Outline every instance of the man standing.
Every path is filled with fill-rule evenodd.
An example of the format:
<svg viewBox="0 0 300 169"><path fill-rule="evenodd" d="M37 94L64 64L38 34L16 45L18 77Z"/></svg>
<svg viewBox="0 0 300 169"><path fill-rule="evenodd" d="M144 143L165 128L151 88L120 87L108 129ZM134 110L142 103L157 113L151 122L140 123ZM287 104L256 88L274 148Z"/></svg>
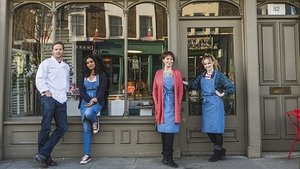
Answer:
<svg viewBox="0 0 300 169"><path fill-rule="evenodd" d="M40 166L46 168L49 166L54 166L58 164L52 160L50 155L54 147L58 142L67 130L68 127L67 122L67 108L66 104L67 98L67 93L69 90L70 66L63 61L63 57L64 45L62 42L55 42L52 47L53 56L41 62L41 63L36 74L36 85L41 95L41 108L42 114L41 129L39 133L38 140L38 151L33 158L38 162L39 162ZM53 118L56 124L56 128L50 136L51 128L51 124Z"/></svg>

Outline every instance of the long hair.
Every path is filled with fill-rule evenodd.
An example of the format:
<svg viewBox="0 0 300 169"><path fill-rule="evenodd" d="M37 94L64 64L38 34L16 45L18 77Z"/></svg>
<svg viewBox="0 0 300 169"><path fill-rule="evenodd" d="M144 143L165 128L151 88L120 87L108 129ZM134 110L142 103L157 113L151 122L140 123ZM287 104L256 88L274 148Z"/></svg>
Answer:
<svg viewBox="0 0 300 169"><path fill-rule="evenodd" d="M204 64L204 60L207 59L208 59L214 62L214 65L213 66L215 70L219 70L217 69L220 68L219 62L215 58L212 54L206 53L202 58L201 62L201 66L204 71L205 71L205 69L203 65Z"/></svg>
<svg viewBox="0 0 300 169"><path fill-rule="evenodd" d="M104 66L103 64L101 65L96 57L92 55L89 55L85 57L83 61L83 65L82 74L84 77L89 77L91 73L91 70L87 67L86 62L88 58L89 60L89 58L93 60L95 64L95 74L101 74L99 73L104 72Z"/></svg>

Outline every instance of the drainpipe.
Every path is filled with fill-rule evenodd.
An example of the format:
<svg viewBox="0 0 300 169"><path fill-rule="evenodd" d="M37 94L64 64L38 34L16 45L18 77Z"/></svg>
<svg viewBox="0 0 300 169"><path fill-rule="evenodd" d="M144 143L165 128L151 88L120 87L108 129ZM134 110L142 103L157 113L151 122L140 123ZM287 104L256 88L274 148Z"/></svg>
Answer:
<svg viewBox="0 0 300 169"><path fill-rule="evenodd" d="M6 70L9 70L4 68L6 68L6 64L7 42L7 37L6 28L8 24L7 23L7 8L8 10L7 0L2 0L0 3L0 68L1 66L0 73L0 120L0 159L1 161L4 157L4 151L3 149L4 145L3 141L4 136L3 131L3 125L5 110L5 105L4 103L6 99L5 98L5 92L4 87L5 89L5 84L7 81L5 78Z"/></svg>

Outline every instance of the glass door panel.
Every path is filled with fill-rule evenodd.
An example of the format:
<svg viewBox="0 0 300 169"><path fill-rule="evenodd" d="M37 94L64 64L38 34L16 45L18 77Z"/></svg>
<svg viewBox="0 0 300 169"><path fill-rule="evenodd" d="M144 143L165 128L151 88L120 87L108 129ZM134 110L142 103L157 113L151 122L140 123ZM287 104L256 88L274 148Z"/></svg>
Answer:
<svg viewBox="0 0 300 169"><path fill-rule="evenodd" d="M219 66L218 70L224 73L230 80L234 82L235 80L234 56L233 41L233 27L188 27L187 32L188 64L188 80L190 81L195 79L204 72L204 68L203 68L201 63L202 57L208 54L212 54L219 62ZM201 115L201 95L199 94L199 90L189 90L188 95L189 115ZM230 96L223 97L224 101L225 113L229 115L234 115L235 113L234 107L235 101L234 95Z"/></svg>

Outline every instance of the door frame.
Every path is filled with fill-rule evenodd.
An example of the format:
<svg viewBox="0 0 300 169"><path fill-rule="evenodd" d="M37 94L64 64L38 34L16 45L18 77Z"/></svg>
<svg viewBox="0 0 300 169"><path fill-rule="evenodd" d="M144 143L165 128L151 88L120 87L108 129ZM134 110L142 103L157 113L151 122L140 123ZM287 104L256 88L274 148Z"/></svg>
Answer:
<svg viewBox="0 0 300 169"><path fill-rule="evenodd" d="M235 115L230 115L225 117L225 122L224 145L230 153L235 154L244 155L246 154L247 140L247 133L246 126L247 128L246 113L246 95L244 95L246 90L245 85L245 68L243 52L243 48L242 27L242 23L241 19L215 19L209 20L206 19L202 20L179 20L179 38L180 40L178 46L179 51L178 56L179 54L177 65L183 73L183 77L188 77L187 44L187 28L192 27L233 27L233 44L235 72L236 101L235 105L236 113ZM206 134L199 132L199 128L201 123L200 116L195 116L199 124L196 127L189 123L195 123L188 115L188 95L189 94L185 93L182 104L183 110L182 118L181 131L179 135L179 140L181 144L181 151L184 155L207 154L212 152L211 144ZM188 143L189 138L194 136L199 139L197 140L194 145ZM198 148L199 147L199 151L190 151ZM192 132L188 131L188 130L192 129ZM238 122L234 125L233 122Z"/></svg>

